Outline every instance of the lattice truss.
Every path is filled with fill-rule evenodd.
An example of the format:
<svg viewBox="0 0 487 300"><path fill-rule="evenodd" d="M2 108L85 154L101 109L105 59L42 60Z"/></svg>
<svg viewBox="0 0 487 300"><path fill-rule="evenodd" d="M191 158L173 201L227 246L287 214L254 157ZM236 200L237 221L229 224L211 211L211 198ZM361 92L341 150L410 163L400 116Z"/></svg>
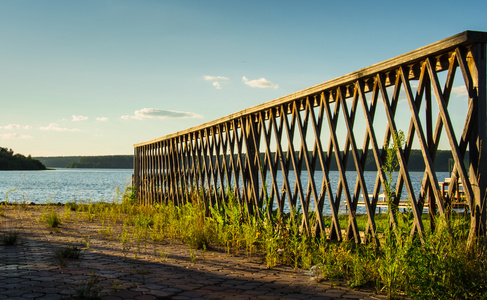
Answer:
<svg viewBox="0 0 487 300"><path fill-rule="evenodd" d="M148 203L171 201L182 205L194 194L202 194L208 205L219 205L228 199L228 192L234 193L240 204L249 206L251 213L278 211L279 215L289 213L291 207L298 208L302 216L302 230L311 235L325 235L332 239L343 240L343 234L357 242L364 240L356 221L359 208L369 217L365 235L375 238L376 233L375 216L388 179L384 170L388 146L396 133L404 132L404 140L394 154L399 167L393 174L393 194L390 200L397 205L403 200L407 200L414 217L413 233L423 234L424 228L422 219L423 209L428 207L430 213L448 214L455 187L442 194L439 183L445 178L438 178L435 168L435 160L438 148L451 151L453 164L450 180L462 182L467 209L473 213L480 194L474 190L478 185L479 125L486 122L478 119L479 91L485 103L485 82L479 84L479 63L476 59L486 44L460 45L374 71L364 75L345 76L335 84L329 84L319 91L283 101L272 101L257 110L229 117L217 122L135 147L135 183L139 199ZM408 170L412 149L420 149L425 169L418 174ZM348 214L348 225L343 229L338 222L338 214ZM373 157L375 171L365 171L366 160ZM419 184L413 185L412 176L420 178ZM485 57L480 68L485 73Z"/></svg>

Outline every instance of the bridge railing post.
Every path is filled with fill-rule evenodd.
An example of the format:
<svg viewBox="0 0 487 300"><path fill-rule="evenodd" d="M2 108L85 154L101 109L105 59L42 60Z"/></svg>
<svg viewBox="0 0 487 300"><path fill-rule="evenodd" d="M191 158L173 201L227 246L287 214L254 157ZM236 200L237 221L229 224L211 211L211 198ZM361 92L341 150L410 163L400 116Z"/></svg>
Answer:
<svg viewBox="0 0 487 300"><path fill-rule="evenodd" d="M244 173L246 178L243 178L244 188L246 188L247 194L246 192L247 197L246 201L248 208L249 214L259 213L258 206L259 198L259 182L258 175L260 166L255 163L259 161L255 158L259 153L258 149L256 149L255 139L254 135L256 124L253 120L253 116L251 114L245 118L245 123L242 127L245 147L246 153L245 166Z"/></svg>
<svg viewBox="0 0 487 300"><path fill-rule="evenodd" d="M486 237L487 233L486 199L487 181L487 120L486 77L486 43L479 43L472 46L467 57L467 61L471 76L471 85L468 90L470 101L474 101L474 106L476 106L476 112L471 117L475 123L475 132L470 133L469 152L470 167L469 171L474 195L474 204L471 210L471 228L469 238L470 245L478 236Z"/></svg>

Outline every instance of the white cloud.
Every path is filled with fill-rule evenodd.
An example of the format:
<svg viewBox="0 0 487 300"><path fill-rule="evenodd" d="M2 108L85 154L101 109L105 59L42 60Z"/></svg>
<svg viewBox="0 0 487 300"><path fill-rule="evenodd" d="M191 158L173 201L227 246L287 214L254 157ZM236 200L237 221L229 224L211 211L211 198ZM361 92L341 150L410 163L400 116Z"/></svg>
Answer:
<svg viewBox="0 0 487 300"><path fill-rule="evenodd" d="M1 126L0 127L0 128L7 129L7 130L22 129L31 129L32 127L28 125L11 124L7 124L9 125Z"/></svg>
<svg viewBox="0 0 487 300"><path fill-rule="evenodd" d="M465 86L457 86L452 88L452 92L455 96L462 97L467 97L468 95L468 94L467 90Z"/></svg>
<svg viewBox="0 0 487 300"><path fill-rule="evenodd" d="M244 75L242 78L242 80L246 86L247 85L251 87L266 88L274 88L276 89L280 86L278 85L273 83L264 78L256 79L252 80L248 80Z"/></svg>
<svg viewBox="0 0 487 300"><path fill-rule="evenodd" d="M105 117L99 117L95 119L97 120L96 121L104 122L109 120L109 118Z"/></svg>
<svg viewBox="0 0 487 300"><path fill-rule="evenodd" d="M59 125L55 123L51 123L47 126L38 128L41 130L48 131L69 132L75 132L80 130L76 128L65 128L59 127Z"/></svg>
<svg viewBox="0 0 487 300"><path fill-rule="evenodd" d="M29 139L33 137L29 135L21 135L17 133L5 133L7 134L2 134L0 135L1 139Z"/></svg>
<svg viewBox="0 0 487 300"><path fill-rule="evenodd" d="M222 76L210 76L206 75L208 76L203 76L203 78L207 81L213 81L224 80L228 80L229 78Z"/></svg>
<svg viewBox="0 0 487 300"><path fill-rule="evenodd" d="M203 79L207 81L212 81L212 85L217 89L222 89L221 85L221 81L229 80L229 78L222 76L213 76L205 75L207 76L203 76Z"/></svg>
<svg viewBox="0 0 487 300"><path fill-rule="evenodd" d="M88 117L80 115L72 115L72 121L76 122L79 121L84 121L88 119Z"/></svg>
<svg viewBox="0 0 487 300"><path fill-rule="evenodd" d="M135 111L134 115L130 116L129 115L121 116L122 119L134 119L139 120L155 118L165 119L168 118L201 118L201 116L197 114L190 112L185 112L169 110L165 110L154 108L143 108L143 109Z"/></svg>

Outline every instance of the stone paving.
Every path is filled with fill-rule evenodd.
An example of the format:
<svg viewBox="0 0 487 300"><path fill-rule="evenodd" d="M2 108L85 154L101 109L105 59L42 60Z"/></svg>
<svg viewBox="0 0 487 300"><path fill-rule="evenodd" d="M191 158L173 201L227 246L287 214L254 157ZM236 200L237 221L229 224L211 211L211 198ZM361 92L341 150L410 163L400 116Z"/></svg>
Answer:
<svg viewBox="0 0 487 300"><path fill-rule="evenodd" d="M48 229L44 222L38 221L44 207L30 206L26 208L7 207L3 206L0 210L1 233L6 234L18 231L20 239L16 245L10 246L0 245L0 299L159 299L387 299L385 295L379 294L374 290L353 290L338 282L316 282L306 271L296 270L282 265L268 270L260 257L249 258L245 255L231 255L217 249L211 249L204 251L193 251L185 245L178 242L168 241L159 244L147 243L122 245L120 238L123 228L113 228L113 232L108 232L101 222L81 220L64 221L58 230ZM56 254L57 249L65 249L68 247L82 249L79 259L59 259Z"/></svg>

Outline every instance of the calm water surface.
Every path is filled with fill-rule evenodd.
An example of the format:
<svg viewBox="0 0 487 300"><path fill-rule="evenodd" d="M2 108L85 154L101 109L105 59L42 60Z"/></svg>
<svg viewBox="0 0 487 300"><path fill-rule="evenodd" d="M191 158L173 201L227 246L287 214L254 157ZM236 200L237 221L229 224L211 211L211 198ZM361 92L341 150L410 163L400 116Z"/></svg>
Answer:
<svg viewBox="0 0 487 300"><path fill-rule="evenodd" d="M413 189L414 195L418 196L421 189L421 184L424 174L423 172L409 172L410 177ZM364 176L368 194L372 194L377 176L377 171L365 171ZM338 171L330 171L329 174L330 185L333 192L333 196L336 197L336 193L340 176ZM355 171L346 171L347 183L350 191L350 195L353 196L353 192L356 184L357 174ZM316 187L319 193L321 189L321 183L323 179L323 172L319 171L316 171L314 176ZM301 175L302 181L302 186L305 193L308 185L309 178L307 171L303 171ZM326 194L324 203L323 212L324 215L331 215L331 209L329 204L328 195ZM278 173L276 180L279 190L284 189L282 173ZM295 182L295 176L293 171L290 171L288 179L292 190L294 190ZM441 182L447 177L449 177L449 172L436 172L437 179ZM342 193L339 212L344 213L347 209L345 205L345 197ZM365 214L366 210L364 206L358 206L357 211L358 214ZM401 200L404 200L407 195L406 189L404 186ZM392 185L394 186L398 176L397 172L393 174L393 181ZM310 209L314 211L314 201L313 198L310 202ZM286 202L283 210L289 213L289 208ZM269 177L266 183L269 187L272 183ZM274 207L277 207L277 203L274 201ZM362 193L359 200L363 200ZM299 200L297 206L300 206ZM381 188L381 193L383 193Z"/></svg>
<svg viewBox="0 0 487 300"><path fill-rule="evenodd" d="M65 203L71 201L83 202L114 201L121 201L121 194L130 183L133 173L132 169L61 169L45 171L0 171L0 202L6 200L14 202L55 203ZM423 172L411 172L410 174L415 195L419 194ZM377 173L373 172L365 172L364 175L369 194L372 193ZM339 173L335 171L330 171L330 178L332 189L335 194L338 183ZM349 187L352 191L355 185L356 177L356 172L347 172L346 176ZM319 190L323 175L322 171L316 171L315 176L315 181ZM307 172L302 172L302 179L303 187L306 191L308 180ZM283 178L281 172L277 176L278 189L283 189ZM438 181L442 181L448 176L448 172L437 172ZM289 176L290 186L294 190L294 173L290 172ZM323 210L325 215L331 214L327 199ZM358 213L365 213L365 208L359 206ZM314 204L311 200L311 208L314 209ZM341 206L341 210L345 210L345 206ZM267 184L271 185L270 177ZM342 203L345 202L342 197Z"/></svg>
<svg viewBox="0 0 487 300"><path fill-rule="evenodd" d="M116 192L118 188L121 194L129 184L133 173L133 169L65 169L61 168L56 170L36 171L0 171L0 201L5 201L7 197L9 202L14 202L52 203L65 203L71 201L83 202L114 201L120 200L120 194Z"/></svg>

